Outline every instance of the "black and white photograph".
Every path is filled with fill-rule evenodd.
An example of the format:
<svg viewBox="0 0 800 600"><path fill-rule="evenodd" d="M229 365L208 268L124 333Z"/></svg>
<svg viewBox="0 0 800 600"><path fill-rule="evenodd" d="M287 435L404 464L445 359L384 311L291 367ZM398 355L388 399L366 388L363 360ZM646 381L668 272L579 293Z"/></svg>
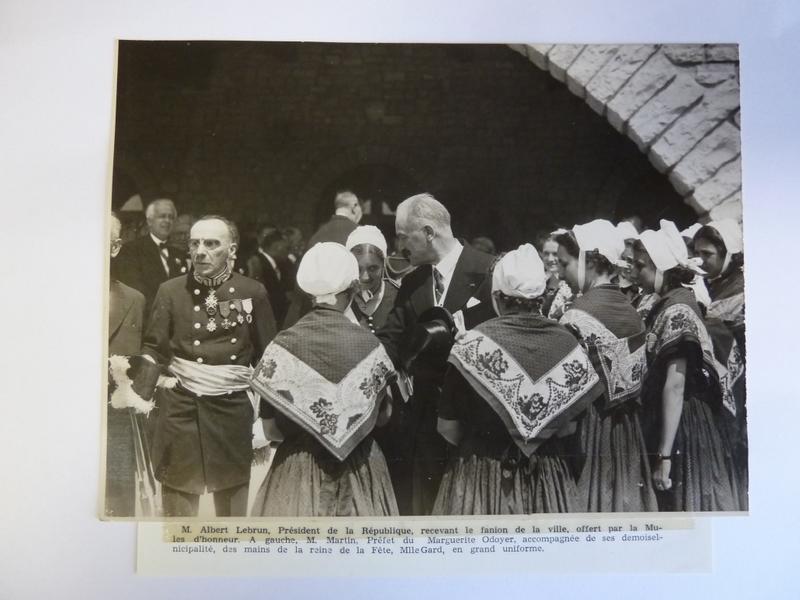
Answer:
<svg viewBox="0 0 800 600"><path fill-rule="evenodd" d="M546 513L748 513L749 497L739 47L731 43L655 44L524 44L271 42L119 40L110 170L107 332L108 385L97 405L103 414L100 518L154 520L224 517L369 517L519 515Z"/></svg>

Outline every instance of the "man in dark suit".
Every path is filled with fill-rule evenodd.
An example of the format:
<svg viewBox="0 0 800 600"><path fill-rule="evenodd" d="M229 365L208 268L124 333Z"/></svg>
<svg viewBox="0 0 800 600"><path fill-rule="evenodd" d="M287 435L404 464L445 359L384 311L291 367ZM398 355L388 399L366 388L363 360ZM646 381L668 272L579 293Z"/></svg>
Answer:
<svg viewBox="0 0 800 600"><path fill-rule="evenodd" d="M106 516L123 517L135 516L135 480L136 466L131 415L128 408L113 408L109 402L107 406L106 467L106 489L105 512ZM109 293L109 355L132 356L139 354L141 346L143 315L145 300L141 293L116 280L112 271ZM121 247L120 231L121 225L117 217L112 214L110 236L110 251L112 259L118 255Z"/></svg>
<svg viewBox="0 0 800 600"><path fill-rule="evenodd" d="M259 232L259 251L248 259L246 265L246 272L247 276L262 283L267 291L278 330L281 330L289 305L288 294L291 290L292 278L288 268L290 263L288 259L289 247L288 240L280 229L270 225L264 225Z"/></svg>
<svg viewBox="0 0 800 600"><path fill-rule="evenodd" d="M168 279L186 273L188 268L187 257L187 249L170 245L168 241L174 225L177 214L173 202L168 199L158 199L150 203L146 208L145 214L149 231L148 235L137 239L123 246L117 262L119 280L142 293L145 298L145 318L147 320L159 285Z"/></svg>
<svg viewBox="0 0 800 600"><path fill-rule="evenodd" d="M466 330L495 315L491 305L491 278L488 273L494 258L467 245L462 245L452 234L449 211L430 194L420 194L407 199L398 206L396 216L397 247L416 269L403 279L394 308L378 335L397 368L408 368L414 379L414 394L404 406L396 403L402 436L406 441L405 464L395 466L404 472L395 475L408 484L395 489L401 514L430 514L446 460L446 442L436 432L436 404L440 396L446 365L444 356L424 351L414 358L406 342L413 338L421 317L430 307L440 306L451 313L458 328Z"/></svg>
<svg viewBox="0 0 800 600"><path fill-rule="evenodd" d="M344 245L349 235L356 227L363 215L359 199L353 192L345 190L337 193L334 201L335 213L330 220L321 226L309 241L308 248L320 242L334 242Z"/></svg>

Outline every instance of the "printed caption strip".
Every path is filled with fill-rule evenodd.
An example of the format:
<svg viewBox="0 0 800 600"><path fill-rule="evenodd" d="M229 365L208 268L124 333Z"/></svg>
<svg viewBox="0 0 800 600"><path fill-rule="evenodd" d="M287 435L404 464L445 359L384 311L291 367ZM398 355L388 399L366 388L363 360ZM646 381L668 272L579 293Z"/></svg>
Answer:
<svg viewBox="0 0 800 600"><path fill-rule="evenodd" d="M408 575L452 575L524 572L569 573L589 572L628 573L711 572L711 522L707 516L638 514L621 516L573 515L552 515L505 518L466 518L408 519L385 521L365 519L277 519L180 523L138 523L137 572L143 575L256 575L280 577L380 575L397 576L399 567Z"/></svg>

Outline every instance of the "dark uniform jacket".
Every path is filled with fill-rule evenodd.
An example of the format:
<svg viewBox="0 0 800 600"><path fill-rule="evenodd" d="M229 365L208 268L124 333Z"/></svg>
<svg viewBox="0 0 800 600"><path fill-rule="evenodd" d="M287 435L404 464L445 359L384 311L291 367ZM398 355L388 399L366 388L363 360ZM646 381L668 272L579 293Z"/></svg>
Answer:
<svg viewBox="0 0 800 600"><path fill-rule="evenodd" d="M147 320L157 291L161 283L170 278L178 276L187 272L187 250L172 246L168 246L169 258L167 262L169 269L168 277L162 262L159 248L149 234L124 244L115 262L115 273L120 281L142 293L145 298L145 320Z"/></svg>
<svg viewBox="0 0 800 600"><path fill-rule="evenodd" d="M397 410L390 425L400 429L399 438L405 440L404 464L390 465L393 482L398 482L396 493L401 514L430 514L446 460L446 444L436 431L436 404L439 397L447 366L445 358L435 359L422 352L410 367L414 380L414 395L404 406L394 405ZM491 278L488 271L495 258L465 244L454 271L442 305L452 313L462 311L467 329L495 316L491 301ZM384 326L377 334L396 366L401 368L405 359L404 342L409 339L417 324L420 314L435 305L433 290L433 273L431 265L422 265L403 278L394 306Z"/></svg>
<svg viewBox="0 0 800 600"><path fill-rule="evenodd" d="M159 287L145 336L143 352L165 367L174 356L206 365L255 365L277 331L266 291L260 283L233 272L229 279L215 288L207 287L196 282L191 274L169 280ZM219 396L196 396L178 385L173 389L160 388L156 395L158 410L153 459L157 479L174 489L197 494L229 488L249 481L252 444L253 407L245 391ZM207 301L213 288L218 304L210 311Z"/></svg>

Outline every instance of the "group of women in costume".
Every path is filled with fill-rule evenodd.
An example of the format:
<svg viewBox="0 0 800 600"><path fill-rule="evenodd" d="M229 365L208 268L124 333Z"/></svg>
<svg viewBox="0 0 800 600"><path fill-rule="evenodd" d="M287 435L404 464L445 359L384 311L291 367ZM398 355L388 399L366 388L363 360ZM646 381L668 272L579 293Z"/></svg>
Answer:
<svg viewBox="0 0 800 600"><path fill-rule="evenodd" d="M491 270L492 302L497 316L455 336L438 409L438 431L449 444L448 463L433 510L434 514L525 514L543 512L688 511L747 511L747 446L744 383L744 315L741 230L737 222L725 219L679 232L673 223L662 219L659 229L639 233L632 224L596 220L552 233L539 250L528 243L499 257ZM253 387L263 398L261 415L269 438L281 440L252 512L264 516L377 516L398 514L388 468L373 431L388 420L402 380L374 333L395 299L396 288L382 277L387 244L376 227L359 226L344 245L325 243L310 248L296 273L299 287L315 298L315 308L292 327L276 335L254 372Z"/></svg>

